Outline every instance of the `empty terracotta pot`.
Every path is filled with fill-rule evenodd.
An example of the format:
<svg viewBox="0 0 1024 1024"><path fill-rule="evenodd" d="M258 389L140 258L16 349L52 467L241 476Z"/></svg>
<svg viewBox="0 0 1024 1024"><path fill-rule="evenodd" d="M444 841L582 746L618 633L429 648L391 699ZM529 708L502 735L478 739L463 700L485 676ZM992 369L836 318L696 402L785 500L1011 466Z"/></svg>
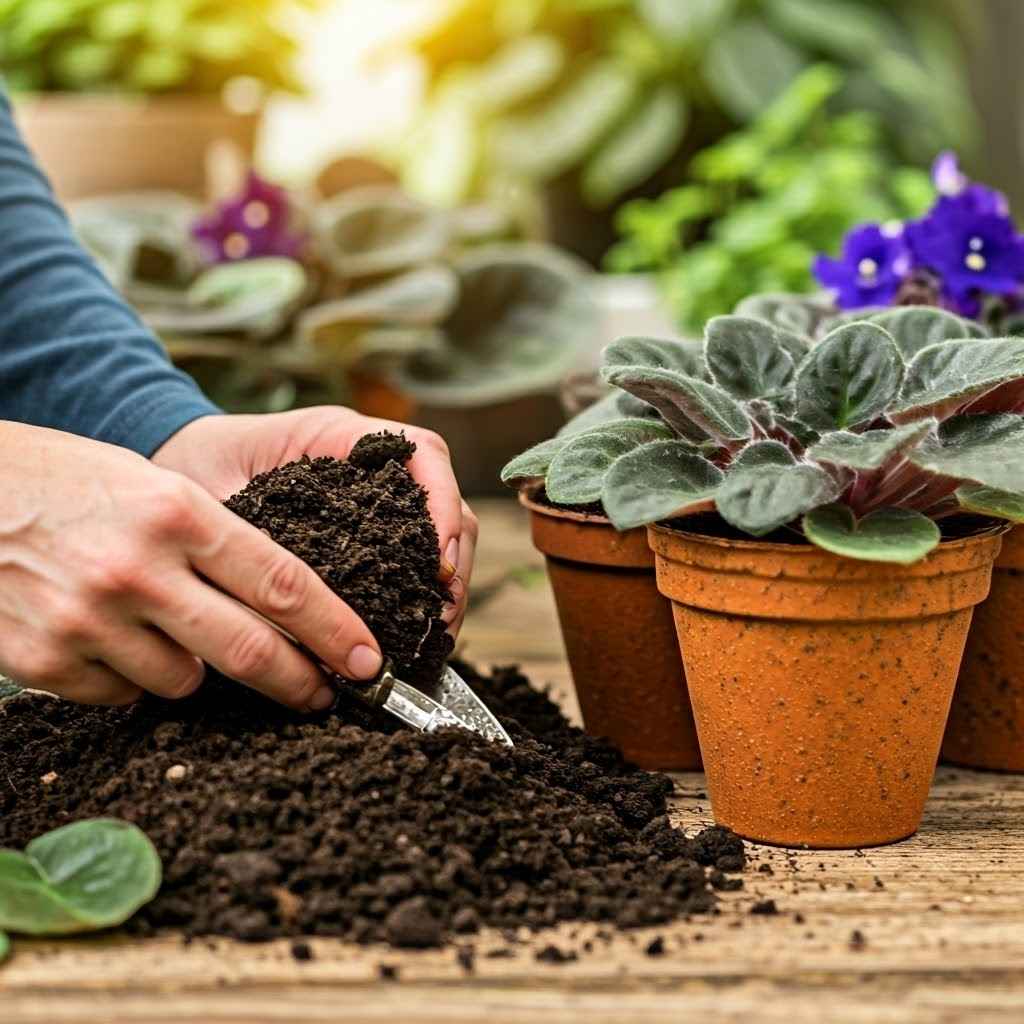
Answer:
<svg viewBox="0 0 1024 1024"><path fill-rule="evenodd" d="M656 526L648 531L656 555L658 587L671 598L715 819L749 839L786 846L842 848L883 844L906 838L918 829L931 782L973 607L985 598L1001 538L995 532L943 544L919 564L902 566L843 559L811 546L720 539Z"/></svg>
<svg viewBox="0 0 1024 1024"><path fill-rule="evenodd" d="M521 504L530 511L533 543L545 555L565 646L587 733L610 738L631 761L645 768L660 770L699 770L700 755L669 603L658 593L654 575L654 560L642 528L619 534L604 517L561 510L537 503L525 490L520 495Z"/></svg>
<svg viewBox="0 0 1024 1024"><path fill-rule="evenodd" d="M942 747L942 755L945 760L971 767L1019 772L1024 771L1024 528L1018 527L1005 535L1001 552L995 564L990 595L975 611Z"/></svg>

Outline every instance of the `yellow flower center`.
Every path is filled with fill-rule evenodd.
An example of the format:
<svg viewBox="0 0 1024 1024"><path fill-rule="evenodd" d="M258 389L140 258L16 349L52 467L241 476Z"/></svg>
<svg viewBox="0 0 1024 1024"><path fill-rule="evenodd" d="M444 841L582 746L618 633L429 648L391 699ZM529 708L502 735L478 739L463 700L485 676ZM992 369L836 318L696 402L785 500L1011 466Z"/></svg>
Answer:
<svg viewBox="0 0 1024 1024"><path fill-rule="evenodd" d="M968 269L978 272L983 271L987 265L987 260L978 252L974 251L967 254L964 261Z"/></svg>
<svg viewBox="0 0 1024 1024"><path fill-rule="evenodd" d="M264 227L269 222L270 216L270 210L266 203L258 200L254 200L247 203L242 210L242 216L245 223L249 228L258 229Z"/></svg>
<svg viewBox="0 0 1024 1024"><path fill-rule="evenodd" d="M876 261L870 258L862 258L858 264L858 273L861 278L873 278L877 275L878 269L878 265Z"/></svg>
<svg viewBox="0 0 1024 1024"><path fill-rule="evenodd" d="M223 250L226 256L230 259L241 259L245 257L249 251L250 247L249 241L244 234L237 232L233 232L226 237L223 243Z"/></svg>

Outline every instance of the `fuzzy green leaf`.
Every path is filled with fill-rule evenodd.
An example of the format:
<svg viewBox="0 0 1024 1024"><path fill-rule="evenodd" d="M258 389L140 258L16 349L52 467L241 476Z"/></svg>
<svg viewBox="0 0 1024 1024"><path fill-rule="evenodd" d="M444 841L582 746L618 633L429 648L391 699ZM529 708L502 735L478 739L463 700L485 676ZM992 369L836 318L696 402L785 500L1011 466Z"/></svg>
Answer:
<svg viewBox="0 0 1024 1024"><path fill-rule="evenodd" d="M999 412L1019 406L1024 388L1024 338L1003 338L990 340L979 339L947 341L922 349L913 359L908 368L901 395L890 411L891 418L898 423L931 415L945 419L984 396L986 412Z"/></svg>
<svg viewBox="0 0 1024 1024"><path fill-rule="evenodd" d="M891 460L916 447L938 426L938 421L930 418L890 429L871 430L860 434L843 431L837 431L826 434L808 449L807 456L814 461L860 471L878 470Z"/></svg>
<svg viewBox="0 0 1024 1024"><path fill-rule="evenodd" d="M709 438L725 443L748 440L753 434L752 424L741 405L727 393L710 384L671 370L630 366L612 366L603 368L602 374L608 383L621 388L655 407L669 425L687 440L701 442Z"/></svg>
<svg viewBox="0 0 1024 1024"><path fill-rule="evenodd" d="M899 392L904 373L904 364L894 341L884 329L868 323L853 323L839 328L832 332L808 354L797 370L796 383L797 414L801 420L818 429L850 428L869 423L886 411Z"/></svg>
<svg viewBox="0 0 1024 1024"><path fill-rule="evenodd" d="M600 500L605 474L616 459L644 443L672 438L671 431L657 420L628 420L569 437L566 444L552 458L548 468L545 485L548 498L555 503L565 505L582 505Z"/></svg>
<svg viewBox="0 0 1024 1024"><path fill-rule="evenodd" d="M619 457L605 474L601 499L606 513L618 530L624 530L672 517L694 509L709 506L722 479L722 472L682 441L653 441Z"/></svg>
<svg viewBox="0 0 1024 1024"><path fill-rule="evenodd" d="M803 525L805 534L812 543L837 555L860 560L909 564L919 560L940 544L941 534L936 524L920 512L899 508L880 509L857 521L851 510L843 505L834 504L812 510L805 515Z"/></svg>
<svg viewBox="0 0 1024 1024"><path fill-rule="evenodd" d="M628 336L618 339L603 350L603 366L632 366L674 370L689 376L701 377L704 367L700 348L696 343L679 340Z"/></svg>
<svg viewBox="0 0 1024 1024"><path fill-rule="evenodd" d="M935 307L907 306L892 308L861 318L886 330L892 336L905 360L909 361L920 351L928 346L950 340L987 337L987 332L980 324Z"/></svg>
<svg viewBox="0 0 1024 1024"><path fill-rule="evenodd" d="M972 484L965 484L956 491L956 496L962 507L972 512L1019 523L1024 522L1024 495Z"/></svg>
<svg viewBox="0 0 1024 1024"><path fill-rule="evenodd" d="M749 400L771 395L784 389L793 379L796 359L801 359L807 348L798 337L759 319L735 316L721 316L712 319L705 328L704 357L710 375L715 384L740 400Z"/></svg>
<svg viewBox="0 0 1024 1024"><path fill-rule="evenodd" d="M772 440L765 440L752 442L739 452L733 460L730 467L730 471L734 470L739 467L755 467L767 465L786 466L795 465L797 461L791 450L785 445L780 442Z"/></svg>
<svg viewBox="0 0 1024 1024"><path fill-rule="evenodd" d="M910 458L915 465L930 472L1008 492L1024 494L1024 417L1005 413L956 416L943 424L936 439L916 450Z"/></svg>
<svg viewBox="0 0 1024 1024"><path fill-rule="evenodd" d="M571 439L571 435L561 435L556 437L543 441L512 459L501 470L500 479L505 484L516 484L524 480L544 477L554 456L566 446Z"/></svg>
<svg viewBox="0 0 1024 1024"><path fill-rule="evenodd" d="M757 465L741 465L730 470L716 494L716 506L721 516L732 525L755 536L762 536L792 521L811 509L834 500L838 495L838 486L831 476L819 467L805 463L795 464L763 462Z"/></svg>
<svg viewBox="0 0 1024 1024"><path fill-rule="evenodd" d="M738 303L734 311L736 315L764 320L809 342L815 336L823 322L837 313L832 300L826 296L782 293L765 293L749 296Z"/></svg>

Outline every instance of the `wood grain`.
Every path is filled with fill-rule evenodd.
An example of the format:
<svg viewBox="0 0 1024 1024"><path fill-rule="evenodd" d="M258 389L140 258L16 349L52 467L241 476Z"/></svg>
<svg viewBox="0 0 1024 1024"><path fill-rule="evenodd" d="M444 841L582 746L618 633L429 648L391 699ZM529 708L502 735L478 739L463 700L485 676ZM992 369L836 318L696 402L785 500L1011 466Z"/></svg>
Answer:
<svg viewBox="0 0 1024 1024"><path fill-rule="evenodd" d="M209 1022L213 1024L276 1024L290 1021L416 1024L481 1021L493 1024L665 1022L708 1019L782 1024L1022 1021L1024 1012L1024 778L941 768L938 772L920 834L905 843L874 850L820 853L752 847L744 891L723 894L721 914L601 940L594 926L568 926L509 945L499 934L480 937L472 973L458 964L455 949L411 954L313 939L314 960L297 962L287 941L256 945L217 941L95 939L52 942L16 941L14 957L0 971L0 1023L11 1024ZM550 595L535 570L541 563L528 544L524 522L513 505L489 502L481 508L484 531L477 580L488 599L475 608L465 631L465 655L483 663L521 661L535 680L548 680L563 697L569 688ZM673 816L687 829L711 820L701 775L678 775ZM536 950L551 943L581 953L578 960L557 966L536 961ZM752 904L773 898L778 915L751 915ZM644 950L656 935L664 938L665 955L649 957ZM381 980L381 964L397 968L397 981ZM487 952L512 948L512 956L489 958Z"/></svg>

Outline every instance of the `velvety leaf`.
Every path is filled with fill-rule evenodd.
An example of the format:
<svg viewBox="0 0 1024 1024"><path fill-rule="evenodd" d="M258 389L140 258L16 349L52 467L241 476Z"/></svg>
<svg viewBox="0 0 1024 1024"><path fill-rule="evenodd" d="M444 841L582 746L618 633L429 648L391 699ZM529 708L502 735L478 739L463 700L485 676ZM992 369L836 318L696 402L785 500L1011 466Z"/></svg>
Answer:
<svg viewBox="0 0 1024 1024"><path fill-rule="evenodd" d="M451 234L451 224L444 211L425 204L394 188L378 186L365 186L345 190L319 206L315 214L315 226L324 258L335 272L343 278L362 277L392 272L434 261L447 249Z"/></svg>
<svg viewBox="0 0 1024 1024"><path fill-rule="evenodd" d="M956 491L956 496L961 506L967 510L972 512L1019 523L1024 522L1024 494L1014 493L974 484L965 484Z"/></svg>
<svg viewBox="0 0 1024 1024"><path fill-rule="evenodd" d="M988 413L1017 408L1022 401L1021 386L1024 381L1024 338L948 341L922 349L910 363L900 398L891 408L889 415L897 423L932 415L942 420L984 397ZM1000 409L1000 399L1006 403Z"/></svg>
<svg viewBox="0 0 1024 1024"><path fill-rule="evenodd" d="M623 389L654 406L669 425L687 440L701 442L710 437L723 443L748 440L753 434L752 424L741 405L725 392L707 383L671 370L628 366L603 368L602 374L607 382Z"/></svg>
<svg viewBox="0 0 1024 1024"><path fill-rule="evenodd" d="M981 325L974 321L962 318L950 312L934 307L905 306L888 309L863 318L883 328L892 336L905 360L909 362L919 351L931 345L950 340L984 337L988 334Z"/></svg>
<svg viewBox="0 0 1024 1024"><path fill-rule="evenodd" d="M80 919L51 888L35 864L24 855L14 850L0 849L0 929L27 934L64 934L84 930Z"/></svg>
<svg viewBox="0 0 1024 1024"><path fill-rule="evenodd" d="M0 701L16 695L21 692L23 688L12 680L4 676L0 675Z"/></svg>
<svg viewBox="0 0 1024 1024"><path fill-rule="evenodd" d="M617 529L624 530L680 515L687 511L710 507L717 487L722 479L722 472L682 441L653 441L634 449L615 461L605 475L601 499L606 513Z"/></svg>
<svg viewBox="0 0 1024 1024"><path fill-rule="evenodd" d="M593 207L604 208L631 189L642 184L661 167L678 148L686 129L687 121L687 105L683 94L674 81L654 89L649 95L642 96L636 106L603 142L583 168L580 181L583 197Z"/></svg>
<svg viewBox="0 0 1024 1024"><path fill-rule="evenodd" d="M809 342L817 333L824 321L835 315L836 311L831 299L826 296L782 293L764 293L750 296L742 300L734 310L735 315L762 319Z"/></svg>
<svg viewBox="0 0 1024 1024"><path fill-rule="evenodd" d="M752 442L740 451L734 458L730 466L730 472L741 467L755 467L767 465L787 466L796 464L797 460L792 451L783 443L772 440L765 440Z"/></svg>
<svg viewBox="0 0 1024 1024"><path fill-rule="evenodd" d="M861 471L878 470L891 460L904 454L918 445L938 426L938 421L930 418L890 429L870 430L860 434L843 431L838 431L825 434L807 450L807 456L814 461Z"/></svg>
<svg viewBox="0 0 1024 1024"><path fill-rule="evenodd" d="M899 508L888 508L874 511L858 521L847 506L835 504L808 511L803 520L804 535L814 544L837 555L860 560L910 564L924 557L940 543L941 535L938 526L929 518L916 511Z"/></svg>
<svg viewBox="0 0 1024 1024"><path fill-rule="evenodd" d="M556 437L543 441L512 459L502 468L500 476L503 483L512 485L524 480L544 477L553 457L567 445L571 439L571 435L561 435Z"/></svg>
<svg viewBox="0 0 1024 1024"><path fill-rule="evenodd" d="M832 477L819 467L805 463L793 464L763 462L758 465L740 466L730 470L716 493L716 506L721 516L732 525L755 536L762 536L792 521L809 510L836 499L838 487Z"/></svg>
<svg viewBox="0 0 1024 1024"><path fill-rule="evenodd" d="M605 474L614 461L622 455L650 441L671 439L672 434L663 424L652 420L633 420L618 422L568 438L566 443L551 459L545 481L545 489L550 500L560 505L583 505L600 500Z"/></svg>
<svg viewBox="0 0 1024 1024"><path fill-rule="evenodd" d="M695 344L679 340L638 337L631 336L618 339L603 350L603 366L630 366L669 369L694 377L702 376L704 366L700 350Z"/></svg>
<svg viewBox="0 0 1024 1024"><path fill-rule="evenodd" d="M705 330L704 359L713 382L739 400L748 400L770 395L783 389L791 382L794 374L794 350L802 356L807 347L796 336L759 319L736 316L719 316L709 321Z"/></svg>
<svg viewBox="0 0 1024 1024"><path fill-rule="evenodd" d="M797 370L796 383L797 412L801 420L818 429L855 427L869 423L887 410L899 392L904 373L904 364L894 341L884 329L868 323L854 323L836 329L811 350Z"/></svg>
<svg viewBox="0 0 1024 1024"><path fill-rule="evenodd" d="M25 855L37 869L49 888L73 913L80 923L77 930L109 927L123 922L157 893L161 880L161 863L155 848L144 832L130 823L114 819L91 819L72 823L39 836L27 845Z"/></svg>
<svg viewBox="0 0 1024 1024"><path fill-rule="evenodd" d="M1000 490L1024 494L1024 417L1000 413L958 416L943 424L936 440L917 449L910 457L915 465L930 472Z"/></svg>

